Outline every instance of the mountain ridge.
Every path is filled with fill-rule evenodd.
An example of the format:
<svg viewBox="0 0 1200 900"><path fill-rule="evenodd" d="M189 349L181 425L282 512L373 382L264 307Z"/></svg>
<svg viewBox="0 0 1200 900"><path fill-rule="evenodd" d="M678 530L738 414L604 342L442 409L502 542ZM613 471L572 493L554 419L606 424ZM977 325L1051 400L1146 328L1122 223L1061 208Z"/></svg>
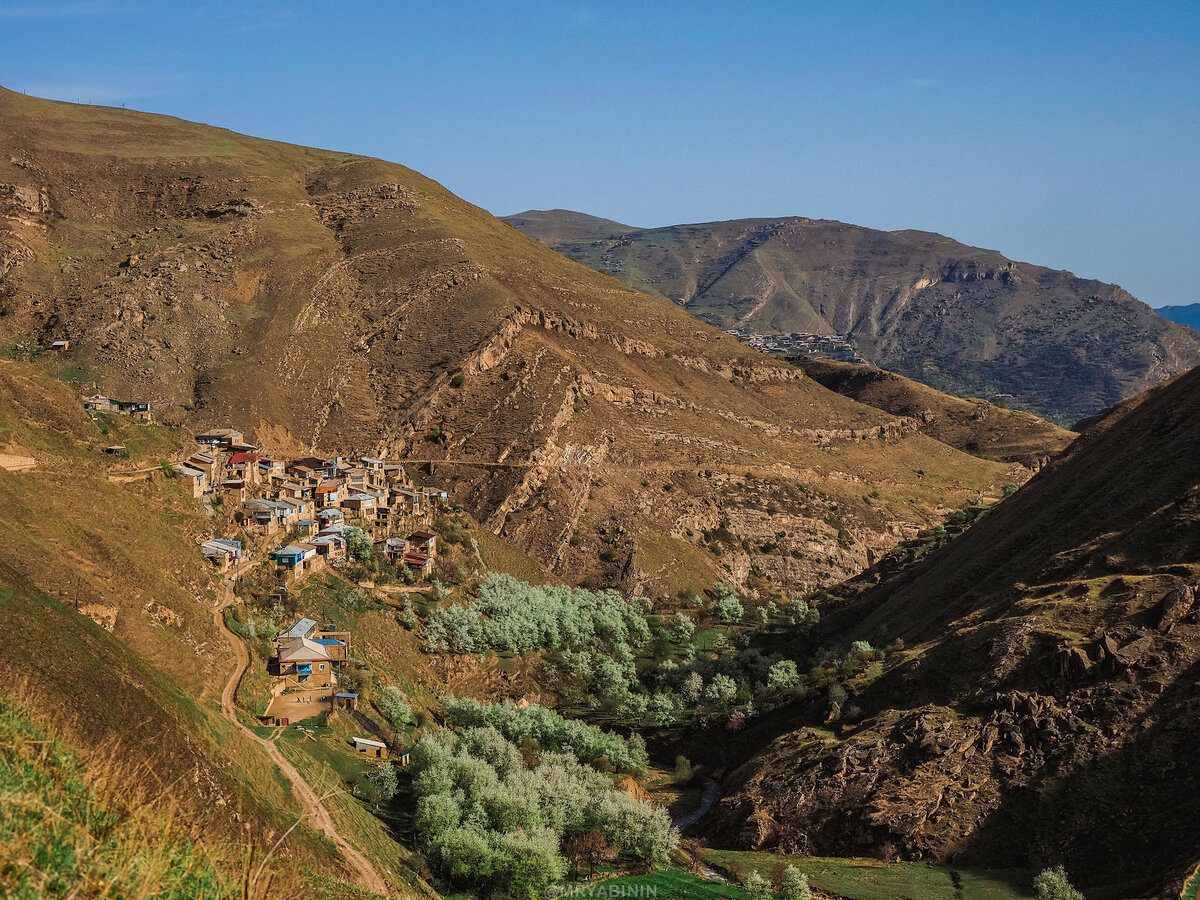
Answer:
<svg viewBox="0 0 1200 900"><path fill-rule="evenodd" d="M638 288L668 298L714 326L764 332L846 333L871 362L954 395L1004 399L1052 420L1068 424L1200 362L1200 336L1162 319L1118 286L1007 258L997 251L971 247L939 234L908 229L881 231L829 220L782 216L670 226L575 240L546 239L554 249ZM536 237L541 229L536 222L512 220Z"/></svg>

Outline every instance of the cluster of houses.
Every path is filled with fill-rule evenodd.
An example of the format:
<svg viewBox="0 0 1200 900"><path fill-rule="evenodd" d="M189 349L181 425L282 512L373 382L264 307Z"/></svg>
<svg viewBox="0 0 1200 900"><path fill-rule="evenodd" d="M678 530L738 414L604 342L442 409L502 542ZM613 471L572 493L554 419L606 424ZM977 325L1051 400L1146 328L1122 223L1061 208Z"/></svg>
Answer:
<svg viewBox="0 0 1200 900"><path fill-rule="evenodd" d="M724 332L757 349L775 355L788 357L825 358L861 364L866 362L857 352L845 335L823 335L811 333L760 334L736 329L731 329Z"/></svg>
<svg viewBox="0 0 1200 900"><path fill-rule="evenodd" d="M149 402L133 401L124 401L97 394L83 400L84 408L90 412L113 413L127 416L142 422L151 422L151 408Z"/></svg>
<svg viewBox="0 0 1200 900"><path fill-rule="evenodd" d="M412 486L404 466L371 457L322 459L314 457L287 460L274 458L245 441L243 432L223 427L196 436L197 452L172 467L175 475L188 481L196 498L212 495L237 505L236 520L248 533L268 538L283 533L293 541L271 555L279 570L303 575L319 560L332 563L347 557L347 533L356 528L373 540L377 552L419 574L430 573L436 553L436 535L426 530L417 530L404 537L393 532L450 502L445 490ZM240 542L215 540L204 543L204 554L223 570L236 563L242 552Z"/></svg>

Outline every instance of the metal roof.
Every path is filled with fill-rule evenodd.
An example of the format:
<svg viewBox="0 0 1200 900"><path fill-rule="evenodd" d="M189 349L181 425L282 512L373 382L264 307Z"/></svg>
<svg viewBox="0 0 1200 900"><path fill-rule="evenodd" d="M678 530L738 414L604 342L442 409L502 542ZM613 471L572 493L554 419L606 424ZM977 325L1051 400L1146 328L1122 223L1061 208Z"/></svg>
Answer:
<svg viewBox="0 0 1200 900"><path fill-rule="evenodd" d="M312 632L317 627L317 623L313 620L305 617L300 619L295 623L285 632L279 636L279 640L297 637L302 637Z"/></svg>

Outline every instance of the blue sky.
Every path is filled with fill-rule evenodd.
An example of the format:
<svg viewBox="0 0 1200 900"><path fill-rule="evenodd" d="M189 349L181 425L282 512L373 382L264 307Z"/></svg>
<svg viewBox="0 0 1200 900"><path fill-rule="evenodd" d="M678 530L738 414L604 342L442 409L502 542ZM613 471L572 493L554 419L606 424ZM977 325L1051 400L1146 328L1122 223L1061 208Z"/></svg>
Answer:
<svg viewBox="0 0 1200 900"><path fill-rule="evenodd" d="M1194 258L1200 243L1200 0L1064 3L891 2L515 2L383 3L351 2L127 3L117 0L0 2L0 85L44 97L136 107L220 125L260 136L378 156L407 164L498 215L530 208L568 207L643 226L755 216L808 215L886 229L919 228L1121 285L1152 305L1200 301Z"/></svg>

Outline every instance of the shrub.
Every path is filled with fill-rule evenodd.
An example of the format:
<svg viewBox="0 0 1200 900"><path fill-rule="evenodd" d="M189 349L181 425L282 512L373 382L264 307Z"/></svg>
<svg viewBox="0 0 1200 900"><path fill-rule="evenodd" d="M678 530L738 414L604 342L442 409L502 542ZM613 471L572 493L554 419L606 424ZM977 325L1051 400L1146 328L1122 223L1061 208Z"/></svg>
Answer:
<svg viewBox="0 0 1200 900"><path fill-rule="evenodd" d="M772 887L769 881L756 870L751 870L742 880L742 886L753 900L770 900L772 893Z"/></svg>
<svg viewBox="0 0 1200 900"><path fill-rule="evenodd" d="M788 865L782 875L777 893L779 900L811 900L813 895L806 875L798 870L795 866Z"/></svg>
<svg viewBox="0 0 1200 900"><path fill-rule="evenodd" d="M1037 900L1084 900L1084 895L1070 884L1065 868L1061 865L1043 870L1034 880L1034 889Z"/></svg>

